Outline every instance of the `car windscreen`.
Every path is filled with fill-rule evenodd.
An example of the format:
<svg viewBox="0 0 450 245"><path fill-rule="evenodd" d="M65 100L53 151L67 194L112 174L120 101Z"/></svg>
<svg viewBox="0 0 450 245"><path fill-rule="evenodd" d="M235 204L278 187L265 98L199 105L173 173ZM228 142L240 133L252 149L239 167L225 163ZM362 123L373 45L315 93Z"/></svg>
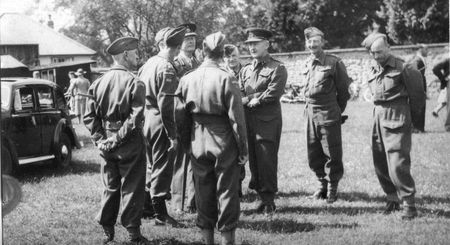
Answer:
<svg viewBox="0 0 450 245"><path fill-rule="evenodd" d="M8 110L10 105L10 95L11 97L10 87L2 85L1 88L1 106L2 110Z"/></svg>

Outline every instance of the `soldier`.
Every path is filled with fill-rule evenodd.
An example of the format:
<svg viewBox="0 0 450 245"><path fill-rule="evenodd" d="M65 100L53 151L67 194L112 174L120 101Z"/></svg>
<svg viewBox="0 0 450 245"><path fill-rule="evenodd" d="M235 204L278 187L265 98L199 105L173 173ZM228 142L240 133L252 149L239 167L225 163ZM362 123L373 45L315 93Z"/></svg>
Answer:
<svg viewBox="0 0 450 245"><path fill-rule="evenodd" d="M177 151L171 188L172 196L171 205L174 210L179 213L184 210L185 197L187 193L187 212L191 213L195 213L196 209L195 200L195 193L192 169L190 162L190 158L185 149L180 146ZM178 56L175 57L174 64L178 78L180 78L189 72L197 68L201 63L195 58L196 42L196 38L197 34L195 32L196 28L195 24L188 23L180 25L186 27L186 32L181 46L181 50Z"/></svg>
<svg viewBox="0 0 450 245"><path fill-rule="evenodd" d="M375 170L382 188L387 195L387 204L384 213L388 214L399 210L399 196L403 201L404 209L402 219L411 219L417 216L414 196L416 192L415 184L410 172L411 163L410 158L412 129L411 120L412 115L417 115L425 102L425 95L420 72L391 54L386 35L379 33L375 33L368 36L362 43L377 63L372 69L368 82L372 93L375 106L374 111L374 123L372 137L372 148Z"/></svg>
<svg viewBox="0 0 450 245"><path fill-rule="evenodd" d="M224 47L224 58L225 68L232 74L237 78L239 78L239 74L242 68L242 65L240 61L240 56L239 49L234 45L230 44L226 44Z"/></svg>
<svg viewBox="0 0 450 245"><path fill-rule="evenodd" d="M106 236L104 244L114 240L114 227L119 212L120 202L122 198L122 208L121 223L127 230L132 244L145 244L149 241L141 235L140 230L145 184L145 149L144 144L145 140L142 133L142 126L145 98L145 84L132 74L130 70L135 69L137 64L137 51L138 39L130 37L124 37L116 40L106 49L107 53L113 56L114 66L90 86L88 93L90 97L87 104L86 112L84 116L84 122L91 134L93 142L100 150L105 162L101 166L101 175L104 188L100 212L97 217L98 222L102 225Z"/></svg>
<svg viewBox="0 0 450 245"><path fill-rule="evenodd" d="M274 202L275 194L278 190L277 185L278 152L282 126L282 119L280 98L283 93L287 79L287 71L282 63L272 58L268 51L270 45L269 38L273 35L270 31L257 28L247 28L248 38L245 42L248 46L253 61L242 68L240 78L241 90L243 94L242 100L246 116L248 135L249 159L251 178L249 185L250 188L258 192L261 199L256 212L269 214L275 211L276 207Z"/></svg>
<svg viewBox="0 0 450 245"><path fill-rule="evenodd" d="M192 108L193 129L191 141L192 155L192 166L195 180L196 202L198 211L197 224L202 230L202 234L205 244L214 244L214 229L215 225L221 233L222 244L234 244L234 238L240 211L240 206L238 194L239 176L239 165L246 164L248 151L243 108L238 88L233 83L236 79L219 65L223 55L223 44L225 36L219 32L207 36L203 44L203 51L206 57L202 65L196 70L181 78L180 82L179 91L187 104L193 104Z"/></svg>
<svg viewBox="0 0 450 245"><path fill-rule="evenodd" d="M146 102L144 132L149 144L147 149L148 169L147 173L146 186L150 193L150 197L147 192L146 200L151 199L155 214L155 224L160 225L167 225L178 226L178 223L168 214L165 201L170 198L170 186L172 178L174 162L178 143L174 115L174 101L172 96L167 96L167 94L174 94L178 85L178 80L172 63L174 58L179 52L180 48L185 32L185 27L172 28L166 27L161 30L156 34L155 41L160 50L158 54L150 58L139 70L138 75L142 79L146 86ZM150 203L146 202L144 212L150 215L152 212Z"/></svg>
<svg viewBox="0 0 450 245"><path fill-rule="evenodd" d="M224 61L225 69L237 79L235 82L238 89L240 88L239 81L238 81L241 69L242 69L242 65L240 61L240 55L239 50L235 45L229 44L225 44L224 47ZM242 183L245 178L245 167L242 165L240 168L239 197L243 197L242 188Z"/></svg>
<svg viewBox="0 0 450 245"><path fill-rule="evenodd" d="M447 107L447 117L445 123L445 127L446 131L450 131L450 95L448 81L449 81L450 67L450 58L446 58L441 60L434 65L433 69L433 73L438 77L441 84L440 88L441 92L438 99L438 106L433 110L433 114L436 118L439 115L437 114L441 108L446 105Z"/></svg>
<svg viewBox="0 0 450 245"><path fill-rule="evenodd" d="M427 84L425 74L426 65L426 61L425 59L427 56L428 52L428 48L426 45L422 44L418 46L416 53L408 62L409 63L416 69L420 72L422 76L423 86L425 94L427 93ZM416 118L412 118L413 130L414 133L423 132L425 132L424 128L425 122L425 117L426 105L424 104L423 108L421 108L420 114L418 114Z"/></svg>
<svg viewBox="0 0 450 245"><path fill-rule="evenodd" d="M312 196L312 198L319 199L326 199L328 203L334 203L337 199L337 194L338 184L343 175L344 171L342 159L341 115L346 108L347 102L350 97L348 90L350 79L347 74L346 67L339 57L329 54L325 54L323 50L324 41L323 32L314 27L310 27L304 30L306 45L311 54L307 60L302 70L303 77L307 83L304 90L306 101L305 111L306 119L306 136L309 168L315 173L319 183L319 188Z"/></svg>

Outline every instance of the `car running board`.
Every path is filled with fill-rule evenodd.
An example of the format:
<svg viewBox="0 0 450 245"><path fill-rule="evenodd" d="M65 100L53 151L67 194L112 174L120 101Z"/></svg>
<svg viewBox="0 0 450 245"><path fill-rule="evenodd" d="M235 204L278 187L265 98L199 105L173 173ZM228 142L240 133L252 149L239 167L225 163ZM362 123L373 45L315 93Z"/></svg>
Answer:
<svg viewBox="0 0 450 245"><path fill-rule="evenodd" d="M45 155L47 156L34 157L22 159L19 159L19 165L22 165L37 162L44 161L52 159L56 158L55 157L55 155Z"/></svg>

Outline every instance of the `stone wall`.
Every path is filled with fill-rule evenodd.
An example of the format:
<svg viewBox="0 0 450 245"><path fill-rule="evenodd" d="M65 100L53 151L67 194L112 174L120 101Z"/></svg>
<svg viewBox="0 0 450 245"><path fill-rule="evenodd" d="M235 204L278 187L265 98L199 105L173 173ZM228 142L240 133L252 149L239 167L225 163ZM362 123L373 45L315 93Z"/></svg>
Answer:
<svg viewBox="0 0 450 245"><path fill-rule="evenodd" d="M327 53L330 53L341 57L347 68L348 74L353 80L351 87L351 91L353 95L354 99L362 97L360 96L367 88L367 80L368 72L374 61L369 55L366 49L362 48L355 48L351 49L342 49L326 50ZM301 87L303 87L305 81L302 81L299 69L303 64L310 53L306 51L300 51L302 52L280 53L271 54L274 58L283 62L288 70L288 79L287 84L297 84ZM442 59L446 54L448 58L448 43L440 43L438 44L428 44L429 53L426 59L426 75L430 93L435 91L437 86L434 81L437 79L432 73L432 67L435 62ZM406 46L392 46L391 49L394 55L401 57L405 60L409 60L414 54L415 45L408 45ZM242 56L243 64L251 61L251 56Z"/></svg>

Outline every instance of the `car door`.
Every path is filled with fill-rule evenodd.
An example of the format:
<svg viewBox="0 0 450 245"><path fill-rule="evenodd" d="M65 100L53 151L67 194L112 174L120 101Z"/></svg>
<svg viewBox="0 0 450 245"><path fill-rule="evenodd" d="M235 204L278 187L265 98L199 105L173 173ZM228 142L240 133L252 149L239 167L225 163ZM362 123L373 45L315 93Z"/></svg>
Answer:
<svg viewBox="0 0 450 245"><path fill-rule="evenodd" d="M39 125L40 124L42 136L42 150L44 155L52 154L54 140L55 130L57 125L61 118L61 111L57 108L55 96L54 89L53 87L44 85L35 86L35 90L37 98L38 104L37 104L40 120L38 120Z"/></svg>
<svg viewBox="0 0 450 245"><path fill-rule="evenodd" d="M40 120L38 111L37 111L35 95L32 87L25 86L23 87L15 88L13 93L13 106L11 118L12 121L10 135L17 151L18 157L26 157L37 156L41 154L42 147L41 136L41 130L38 121Z"/></svg>

